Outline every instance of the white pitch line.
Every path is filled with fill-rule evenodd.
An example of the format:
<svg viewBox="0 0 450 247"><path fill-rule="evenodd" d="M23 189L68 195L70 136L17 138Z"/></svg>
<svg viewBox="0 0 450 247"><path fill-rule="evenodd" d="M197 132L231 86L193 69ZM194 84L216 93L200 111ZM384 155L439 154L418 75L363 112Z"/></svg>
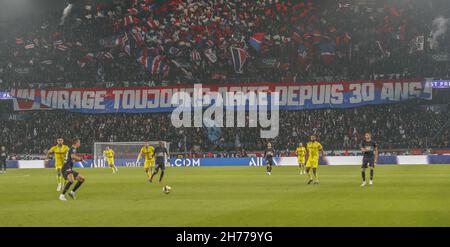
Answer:
<svg viewBox="0 0 450 247"><path fill-rule="evenodd" d="M32 175L27 174L23 175L13 174L2 174L1 176L0 174L0 178L2 175L9 177L28 177Z"/></svg>

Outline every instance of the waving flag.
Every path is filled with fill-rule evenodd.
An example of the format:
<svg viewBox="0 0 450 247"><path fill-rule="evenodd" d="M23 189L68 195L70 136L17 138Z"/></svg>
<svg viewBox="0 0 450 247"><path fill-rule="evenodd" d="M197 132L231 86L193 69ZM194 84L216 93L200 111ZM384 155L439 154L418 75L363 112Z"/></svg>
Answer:
<svg viewBox="0 0 450 247"><path fill-rule="evenodd" d="M123 48L124 52L129 56L131 55L131 48L129 40L128 43L127 41Z"/></svg>
<svg viewBox="0 0 450 247"><path fill-rule="evenodd" d="M127 16L123 18L124 26L128 26L132 24L138 23L139 21L140 20L136 17L130 15L128 16Z"/></svg>
<svg viewBox="0 0 450 247"><path fill-rule="evenodd" d="M127 41L128 41L128 37L127 33L124 33L124 35L120 35L115 38L114 44L118 46L124 46Z"/></svg>
<svg viewBox="0 0 450 247"><path fill-rule="evenodd" d="M255 33L250 39L249 43L255 50L259 51L261 48L262 43L265 35L265 33Z"/></svg>
<svg viewBox="0 0 450 247"><path fill-rule="evenodd" d="M234 69L236 73L243 73L243 67L248 57L248 53L243 49L235 47L231 47L230 50L232 56L232 60L234 65Z"/></svg>
<svg viewBox="0 0 450 247"><path fill-rule="evenodd" d="M172 63L179 69L183 72L185 77L191 79L193 78L193 76L191 72L186 69L184 65L180 63L175 60L171 60Z"/></svg>
<svg viewBox="0 0 450 247"><path fill-rule="evenodd" d="M56 46L60 45L64 43L62 40L57 40L53 42L53 45Z"/></svg>
<svg viewBox="0 0 450 247"><path fill-rule="evenodd" d="M147 65L148 61L147 58L149 57L148 53L148 49L144 49L139 52L139 55L136 61L141 64L144 65L145 68L147 68L146 63Z"/></svg>
<svg viewBox="0 0 450 247"><path fill-rule="evenodd" d="M53 64L53 60L52 60L48 59L50 60L45 60L41 62L42 64L49 65Z"/></svg>
<svg viewBox="0 0 450 247"><path fill-rule="evenodd" d="M302 41L302 38L298 32L294 31L291 38L292 38L293 41L298 43L298 42Z"/></svg>
<svg viewBox="0 0 450 247"><path fill-rule="evenodd" d="M109 59L109 60L114 58L114 57L111 52L107 52L101 51L100 53L99 51L96 55L96 58L101 59Z"/></svg>
<svg viewBox="0 0 450 247"><path fill-rule="evenodd" d="M210 48L214 46L214 41L210 40L209 39L206 43L209 48L210 46Z"/></svg>
<svg viewBox="0 0 450 247"><path fill-rule="evenodd" d="M29 49L34 49L35 48L35 44L31 43L31 44L26 45L24 48L28 50Z"/></svg>
<svg viewBox="0 0 450 247"><path fill-rule="evenodd" d="M134 27L132 30L131 35L135 41L138 46L142 46L144 43L144 35L142 29L138 27Z"/></svg>
<svg viewBox="0 0 450 247"><path fill-rule="evenodd" d="M381 56L382 58L389 57L390 57L391 53L384 47L381 41L376 41L376 45L377 44L379 51L380 49Z"/></svg>
<svg viewBox="0 0 450 247"><path fill-rule="evenodd" d="M181 50L176 47L173 47L173 46L169 48L169 54L170 54L175 56L179 54L180 51Z"/></svg>
<svg viewBox="0 0 450 247"><path fill-rule="evenodd" d="M94 59L94 54L92 53L87 53L85 56L78 61L77 60L78 65L82 68L86 66L86 65L89 61L93 61Z"/></svg>
<svg viewBox="0 0 450 247"><path fill-rule="evenodd" d="M159 28L159 22L157 20L149 19L147 22L147 24L150 28L154 30Z"/></svg>
<svg viewBox="0 0 450 247"><path fill-rule="evenodd" d="M14 42L18 45L20 45L24 44L24 42L23 38L16 38L16 42Z"/></svg>
<svg viewBox="0 0 450 247"><path fill-rule="evenodd" d="M300 44L297 51L298 51L298 54L301 58L306 59L307 55L307 50L306 46L305 46L302 44Z"/></svg>
<svg viewBox="0 0 450 247"><path fill-rule="evenodd" d="M199 63L201 60L201 55L197 50L193 50L191 53L191 61L197 63Z"/></svg>
<svg viewBox="0 0 450 247"><path fill-rule="evenodd" d="M204 50L204 54L208 60L212 63L218 62L217 61L217 57L215 51L214 52L211 48Z"/></svg>
<svg viewBox="0 0 450 247"><path fill-rule="evenodd" d="M152 75L162 75L167 72L168 68L168 67L163 61L161 57L162 56L156 56L154 57L148 57L146 62L144 65L144 66L148 72L149 71Z"/></svg>
<svg viewBox="0 0 450 247"><path fill-rule="evenodd" d="M114 57L111 52L105 52L103 57L106 59L114 59Z"/></svg>
<svg viewBox="0 0 450 247"><path fill-rule="evenodd" d="M68 48L65 44L61 44L57 46L56 49L57 49L61 51L66 51Z"/></svg>
<svg viewBox="0 0 450 247"><path fill-rule="evenodd" d="M138 10L136 8L132 7L133 8L129 8L127 11L132 15L137 15L138 14Z"/></svg>

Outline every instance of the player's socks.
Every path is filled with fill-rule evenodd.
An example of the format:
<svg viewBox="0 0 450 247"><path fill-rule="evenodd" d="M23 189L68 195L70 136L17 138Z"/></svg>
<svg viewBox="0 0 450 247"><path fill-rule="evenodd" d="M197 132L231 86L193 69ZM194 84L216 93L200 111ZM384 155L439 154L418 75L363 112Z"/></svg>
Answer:
<svg viewBox="0 0 450 247"><path fill-rule="evenodd" d="M318 176L317 169L313 169L313 172L315 180L318 181Z"/></svg>
<svg viewBox="0 0 450 247"><path fill-rule="evenodd" d="M68 191L72 184L72 182L68 181L65 186L63 191L62 194L63 195Z"/></svg>
<svg viewBox="0 0 450 247"><path fill-rule="evenodd" d="M154 172L153 172L148 181L151 183L152 183L153 177L158 173Z"/></svg>
<svg viewBox="0 0 450 247"><path fill-rule="evenodd" d="M74 200L76 200L76 196L74 191L72 191L67 194Z"/></svg>
<svg viewBox="0 0 450 247"><path fill-rule="evenodd" d="M57 181L57 184L60 185L62 184L62 176L60 171L58 169L56 177Z"/></svg>
<svg viewBox="0 0 450 247"><path fill-rule="evenodd" d="M159 182L161 182L163 178L165 172L163 171L161 171L161 176L160 174Z"/></svg>
<svg viewBox="0 0 450 247"><path fill-rule="evenodd" d="M361 172L362 180L365 184L366 178L366 176L365 171L363 171Z"/></svg>
<svg viewBox="0 0 450 247"><path fill-rule="evenodd" d="M74 187L72 191L73 192L74 192L79 189L79 187L84 183L80 181L78 181Z"/></svg>
<svg viewBox="0 0 450 247"><path fill-rule="evenodd" d="M370 179L372 182L374 175L374 171L372 168L370 171Z"/></svg>
<svg viewBox="0 0 450 247"><path fill-rule="evenodd" d="M312 173L313 172L309 171L307 173L309 177L308 185L309 183L310 185L313 181L313 178Z"/></svg>

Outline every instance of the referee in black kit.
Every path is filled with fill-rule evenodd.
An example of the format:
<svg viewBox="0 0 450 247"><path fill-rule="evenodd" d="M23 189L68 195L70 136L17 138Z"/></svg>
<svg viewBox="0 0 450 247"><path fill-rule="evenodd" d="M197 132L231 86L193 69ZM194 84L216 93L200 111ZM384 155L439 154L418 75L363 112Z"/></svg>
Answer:
<svg viewBox="0 0 450 247"><path fill-rule="evenodd" d="M8 154L7 154L5 146L1 146L0 149L0 173L2 174L6 174L6 161L8 158Z"/></svg>

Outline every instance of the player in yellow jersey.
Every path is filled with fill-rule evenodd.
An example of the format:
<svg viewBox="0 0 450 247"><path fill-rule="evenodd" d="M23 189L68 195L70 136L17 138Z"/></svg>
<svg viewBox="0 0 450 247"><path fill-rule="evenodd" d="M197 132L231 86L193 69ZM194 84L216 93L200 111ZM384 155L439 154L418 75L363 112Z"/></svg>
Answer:
<svg viewBox="0 0 450 247"><path fill-rule="evenodd" d="M313 134L310 139L310 142L307 143L307 147L306 147L308 155L308 159L306 165L306 172L309 176L309 179L308 184L310 184L314 181L314 185L319 183L318 177L317 170L319 163L319 157L320 159L319 152L322 156L323 159L325 156L322 145L317 141L317 137ZM313 180L313 175L314 173L314 178ZM311 169L312 170L312 174L312 175L311 173Z"/></svg>
<svg viewBox="0 0 450 247"><path fill-rule="evenodd" d="M150 178L152 173L153 173L153 169L155 164L154 155L154 147L148 144L150 143L146 142L145 143L144 147L142 147L138 156L136 163L139 163L141 156L144 156L145 158L144 166L145 174L146 172L148 178Z"/></svg>
<svg viewBox="0 0 450 247"><path fill-rule="evenodd" d="M66 145L64 145L64 142L63 138L58 138L57 141L57 145L51 147L47 153L47 159L53 156L55 164L55 168L57 173L57 191L61 191L64 185L63 183L64 181L62 175L61 170L64 164L65 158L66 155L70 148Z"/></svg>
<svg viewBox="0 0 450 247"><path fill-rule="evenodd" d="M299 145L296 150L296 154L298 159L298 162L300 170L300 175L306 174L305 169L305 165L306 149L303 144L304 143L299 143Z"/></svg>
<svg viewBox="0 0 450 247"><path fill-rule="evenodd" d="M115 165L114 158L114 154L115 154L113 150L108 146L107 146L103 153L104 159L106 159L107 162L110 168L112 169L113 173L114 174L118 172L118 170L116 166Z"/></svg>

